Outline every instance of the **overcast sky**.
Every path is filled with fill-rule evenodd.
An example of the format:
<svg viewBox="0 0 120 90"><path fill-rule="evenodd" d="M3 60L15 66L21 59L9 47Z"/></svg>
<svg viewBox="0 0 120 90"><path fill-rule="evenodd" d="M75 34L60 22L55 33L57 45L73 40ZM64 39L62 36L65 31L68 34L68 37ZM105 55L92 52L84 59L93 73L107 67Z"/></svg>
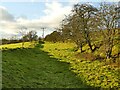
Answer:
<svg viewBox="0 0 120 90"><path fill-rule="evenodd" d="M35 30L37 31L39 36L42 36L42 32L41 27L47 27L45 31L45 35L49 34L50 33L55 29L53 28L59 27L59 25L61 21L64 17L66 15L70 14L72 9L73 5L79 2L83 3L82 1L82 0L48 0L0 0L0 39L1 37L6 38L8 38L12 36L18 35L19 29L22 26L24 26L28 28L28 30ZM99 4L99 2L104 1L113 2L117 2L120 0L83 0L83 1L95 5L93 6L98 6Z"/></svg>

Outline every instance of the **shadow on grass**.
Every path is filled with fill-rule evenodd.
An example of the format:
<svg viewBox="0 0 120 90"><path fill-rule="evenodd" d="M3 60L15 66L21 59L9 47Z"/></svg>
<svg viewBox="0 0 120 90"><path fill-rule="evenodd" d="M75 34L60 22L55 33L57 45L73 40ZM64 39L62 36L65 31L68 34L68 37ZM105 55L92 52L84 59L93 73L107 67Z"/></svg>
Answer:
<svg viewBox="0 0 120 90"><path fill-rule="evenodd" d="M87 85L83 82L80 78L76 77L75 73L71 72L71 70L69 70L69 67L70 65L64 62L62 62L58 61L58 59L51 57L48 53L41 50L40 48L43 48L43 45L41 44L38 45L37 44L35 48L31 48L17 49L7 50L3 52L3 72L2 70L3 75L2 80L3 78L2 86L3 84L3 88L82 88L79 90L87 90L91 88L91 90L94 88Z"/></svg>

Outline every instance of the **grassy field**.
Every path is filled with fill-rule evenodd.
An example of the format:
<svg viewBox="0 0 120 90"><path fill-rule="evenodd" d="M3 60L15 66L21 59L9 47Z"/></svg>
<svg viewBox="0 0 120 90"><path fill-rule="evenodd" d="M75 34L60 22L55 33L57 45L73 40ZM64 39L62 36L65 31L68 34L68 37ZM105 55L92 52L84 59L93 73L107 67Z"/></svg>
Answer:
<svg viewBox="0 0 120 90"><path fill-rule="evenodd" d="M109 65L111 64L106 64L106 62L102 61L99 59L97 59L93 61L92 59L94 56L89 53L89 49L87 49L86 49L88 47L86 45L83 47L85 51L85 48L86 50L84 53L80 53L79 51L75 51L75 45L72 43L48 43L47 41L45 45L44 43L44 47L43 50L47 52L49 52L50 55L53 55L53 57L57 58L62 62L70 63L70 70L74 72L79 77L81 77L82 81L83 81L88 84L87 85L95 87L106 88L113 88L115 89L120 88L120 84L119 86L120 81L119 72L120 68L115 66L120 66L118 65L113 65L115 64ZM99 50L96 50L98 51L93 54L99 53Z"/></svg>
<svg viewBox="0 0 120 90"><path fill-rule="evenodd" d="M95 61L88 60L88 58L90 58L89 54L84 53L82 54L78 54L80 53L79 51L75 51L75 47L76 47L74 43L53 43L45 42L45 44L38 44L38 45L34 47L33 43L26 43L26 47L24 49L20 48L20 44L14 44L15 47L12 48L11 45L4 45L0 47L7 47L7 50L3 50L2 54L3 76L3 87L15 88L19 88L24 87L24 88L28 87L41 88L82 88L84 89L89 87L108 88L112 88L117 89L120 87L119 85L120 81L119 72L119 67L115 67L105 63L99 60L95 60ZM82 48L87 49L87 45ZM86 61L86 56L88 56L87 60Z"/></svg>
<svg viewBox="0 0 120 90"><path fill-rule="evenodd" d="M84 88L89 87L84 83L82 82L80 78L76 77L76 75L72 72L69 69L69 64L63 62L59 62L59 60L48 55L48 53L41 50L44 47L40 45L39 45L34 48L27 48L21 49L19 48L9 49L2 52L2 76L2 81L3 88ZM19 47L20 44L15 44L15 45ZM7 45L8 47L10 46L8 45Z"/></svg>
<svg viewBox="0 0 120 90"><path fill-rule="evenodd" d="M22 43L18 43L14 44L10 44L0 45L0 49L10 49L21 48L22 47ZM24 48L33 47L34 47L34 44L36 43L32 42L33 43L29 42L25 42L24 44Z"/></svg>

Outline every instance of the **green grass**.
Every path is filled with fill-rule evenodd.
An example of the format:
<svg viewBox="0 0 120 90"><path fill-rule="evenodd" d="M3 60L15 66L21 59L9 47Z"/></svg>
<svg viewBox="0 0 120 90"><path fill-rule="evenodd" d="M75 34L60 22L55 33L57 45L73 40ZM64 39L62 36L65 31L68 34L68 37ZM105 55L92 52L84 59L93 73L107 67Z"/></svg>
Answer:
<svg viewBox="0 0 120 90"><path fill-rule="evenodd" d="M29 43L30 45L26 44L28 46L23 49L19 48L14 48L17 47L22 44L14 44L15 47L12 47L7 50L3 50L2 54L3 62L3 87L18 88L24 87L24 88L28 87L41 88L82 88L91 87L108 88L112 88L117 89L120 87L119 84L120 83L119 70L120 70L117 66L116 68L111 66L100 60L90 61L88 58L91 58L90 54L86 48L89 47L85 45L83 48L84 48L85 52L81 54L78 50L77 53L74 49L76 47L74 43L51 43L45 42L45 44L41 45L37 45L36 47L32 47L34 46L33 44L35 43ZM98 55L99 51L99 50L95 52L93 53ZM116 47L112 50L116 51ZM84 56L88 56L86 60ZM11 47L8 44L7 47ZM31 49L30 47L32 45ZM101 47L100 50L102 50Z"/></svg>
<svg viewBox="0 0 120 90"><path fill-rule="evenodd" d="M0 45L0 49L10 49L21 48L22 47L22 43L18 43L14 44L10 44ZM34 47L34 42L30 43L32 42L25 42L24 44L24 48L33 47Z"/></svg>
<svg viewBox="0 0 120 90"><path fill-rule="evenodd" d="M71 72L69 68L69 64L62 62L61 62L57 59L52 57L45 52L41 50L42 46L40 45L36 46L38 47L33 48L15 49L9 49L2 52L2 81L3 88L28 88L26 87L33 88L82 88L89 87L84 83L82 82L80 78L76 77L75 73ZM18 45L17 43L16 46ZM8 44L7 46L9 46Z"/></svg>
<svg viewBox="0 0 120 90"><path fill-rule="evenodd" d="M74 47L75 45L71 43L72 44L68 43L50 43L46 42L44 45L44 46L43 50L47 52L49 52L50 55L54 55L52 57L58 58L60 60L58 61L70 63L70 70L72 71L86 83L88 83L86 84L93 87L108 88L114 88L116 89L120 87L119 85L120 81L118 80L120 80L119 73L120 68L117 67L115 68L98 59L99 60L93 60L95 61L88 60L91 58L90 53L86 51L87 52L80 54L82 53L76 52L74 51ZM88 48L86 47L88 46L84 46L84 49ZM86 60L85 56L88 57ZM80 57L76 57L76 55L78 56Z"/></svg>

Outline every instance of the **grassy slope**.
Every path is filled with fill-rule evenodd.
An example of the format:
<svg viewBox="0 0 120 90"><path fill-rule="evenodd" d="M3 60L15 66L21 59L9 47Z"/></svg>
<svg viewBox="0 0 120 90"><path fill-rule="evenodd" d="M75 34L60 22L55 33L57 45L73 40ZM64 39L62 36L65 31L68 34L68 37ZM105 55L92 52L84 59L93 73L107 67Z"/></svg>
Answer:
<svg viewBox="0 0 120 90"><path fill-rule="evenodd" d="M57 87L66 88L76 88L85 87L85 84L82 83L80 79L81 78L77 78L74 73L72 73L69 69L69 65L65 63L60 62L55 58L50 57L48 54L49 53L43 52L40 48L42 47L38 46L40 47L25 49L13 49L7 50L2 52L2 58L3 72L2 70L3 78L2 76L3 82L3 87L16 88L24 87L47 88L53 88Z"/></svg>
<svg viewBox="0 0 120 90"><path fill-rule="evenodd" d="M87 60L87 62L84 57L85 56L81 56L84 58L74 56L79 52L74 52L74 44L68 43L46 43L45 45L44 43L44 47L43 50L47 52L49 52L49 54L54 55L55 58L59 58L60 61L70 63L70 67L72 71L76 73L79 77L89 85L91 86L105 88L114 88L112 87L116 88L120 87L119 84L119 78L120 80L119 73L119 68L114 68L109 65L107 65L103 62L99 61L101 60L91 61ZM85 47L82 47L86 49L86 45Z"/></svg>
<svg viewBox="0 0 120 90"><path fill-rule="evenodd" d="M18 43L14 44L10 44L0 45L0 49L8 49L21 48L22 47L22 43ZM26 48L30 47L34 45L34 42L30 43L32 42L25 42L24 44L24 48Z"/></svg>

